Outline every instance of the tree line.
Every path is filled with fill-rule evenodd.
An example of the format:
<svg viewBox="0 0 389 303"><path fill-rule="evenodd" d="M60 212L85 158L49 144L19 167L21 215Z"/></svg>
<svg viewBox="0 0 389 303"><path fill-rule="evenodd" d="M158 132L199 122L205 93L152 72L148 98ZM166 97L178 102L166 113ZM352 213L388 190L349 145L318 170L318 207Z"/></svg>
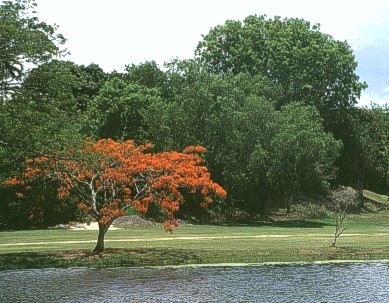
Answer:
<svg viewBox="0 0 389 303"><path fill-rule="evenodd" d="M357 62L349 45L321 32L319 26L302 19L250 15L242 21L228 21L211 29L199 42L192 59L172 60L161 67L153 61L128 65L123 72L106 72L96 64L80 65L66 60L65 38L58 33L58 28L40 21L34 14L36 3L32 0L5 1L0 7L0 220L2 226L28 226L37 222L28 220L34 212L39 224L52 224L77 218L82 215L67 202L58 200L57 191L59 184L43 179L33 186L33 191L28 200L19 198L5 181L24 170L25 159L37 157L80 145L87 137L120 141L133 140L137 144L151 143L153 152L182 150L187 146L206 146L205 160L213 179L228 192L226 199L214 201L210 210L204 211L195 197L186 196L179 214L185 218L202 218L215 213L231 218L235 209L240 209L253 217L266 214L270 209L284 207L288 209L303 198L319 202L331 189L341 185L381 192L388 192L389 136L389 115L387 106L357 107L357 101L368 84L361 82L356 72ZM158 216L158 210L150 207L149 216Z"/></svg>

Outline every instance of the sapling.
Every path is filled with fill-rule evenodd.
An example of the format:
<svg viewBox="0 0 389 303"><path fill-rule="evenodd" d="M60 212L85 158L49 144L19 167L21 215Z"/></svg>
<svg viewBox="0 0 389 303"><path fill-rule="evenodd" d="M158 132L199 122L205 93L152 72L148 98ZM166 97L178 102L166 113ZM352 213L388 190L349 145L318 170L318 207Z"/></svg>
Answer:
<svg viewBox="0 0 389 303"><path fill-rule="evenodd" d="M338 189L331 192L330 197L330 208L334 211L335 215L335 231L331 246L335 248L337 240L340 236L349 227L344 225L348 212L351 208L357 204L358 195L356 191L349 187L339 187Z"/></svg>

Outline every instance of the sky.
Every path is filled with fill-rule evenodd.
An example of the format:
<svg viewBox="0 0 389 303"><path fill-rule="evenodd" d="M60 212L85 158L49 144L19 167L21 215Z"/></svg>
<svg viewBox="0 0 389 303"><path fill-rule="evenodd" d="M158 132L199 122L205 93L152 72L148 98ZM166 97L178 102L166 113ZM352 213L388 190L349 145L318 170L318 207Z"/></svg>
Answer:
<svg viewBox="0 0 389 303"><path fill-rule="evenodd" d="M360 105L368 105L372 102L381 104L389 103L389 1L383 0L356 1L350 0L143 0L36 0L38 16L40 20L50 24L56 23L60 26L59 31L68 39L66 46L71 54L65 59L84 65L95 63L108 72L115 70L121 71L129 64L137 64L150 60L156 61L160 66L174 58L184 59L193 57L194 51L202 36L207 34L211 28L228 20L241 20L250 15L260 15L303 18L314 24L320 23L322 32L328 34L339 40L348 42L354 51L358 65L357 72L362 81L366 81L370 87L361 96Z"/></svg>

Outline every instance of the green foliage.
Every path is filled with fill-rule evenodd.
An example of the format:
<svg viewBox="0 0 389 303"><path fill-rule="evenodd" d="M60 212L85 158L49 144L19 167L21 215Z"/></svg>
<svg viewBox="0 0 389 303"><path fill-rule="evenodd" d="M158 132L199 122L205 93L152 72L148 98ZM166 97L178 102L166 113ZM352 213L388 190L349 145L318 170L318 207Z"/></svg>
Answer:
<svg viewBox="0 0 389 303"><path fill-rule="evenodd" d="M299 203L296 203L292 205L292 213L294 213L302 219L320 219L327 218L331 215L330 214L328 207L324 204L316 201L309 202L311 201L299 201Z"/></svg>
<svg viewBox="0 0 389 303"><path fill-rule="evenodd" d="M134 83L128 83L119 78L112 78L106 82L96 97L91 101L88 115L90 119L93 133L100 138L111 138L115 140L119 140L134 139L141 142L147 139L147 126L144 122L143 115L147 112L150 105L159 101L159 93L157 89L154 89Z"/></svg>
<svg viewBox="0 0 389 303"><path fill-rule="evenodd" d="M20 92L18 94L31 99L40 104L56 103L56 106L61 108L70 112L76 112L76 102L73 94L73 90L78 83L78 80L72 71L75 64L68 61L60 61L54 60L48 63L45 63L31 70L26 76L21 86Z"/></svg>
<svg viewBox="0 0 389 303"><path fill-rule="evenodd" d="M18 172L21 168L21 164L26 158L38 155L43 155L54 150L61 150L66 145L76 144L81 137L79 132L81 125L74 113L67 111L67 108L62 108L60 103L47 98L32 99L28 96L20 95L6 102L0 111L0 119L2 123L0 126L0 131L2 142L2 151L0 165L0 203L4 213L0 215L0 220L3 219L12 224L19 224L23 225L28 224L29 210L33 209L36 203L31 199L31 205L27 205L15 197L15 193L7 189L3 188L3 181ZM56 198L48 193L55 190L55 184L40 184L43 186L36 186L41 190L35 192L34 198L39 197L45 198L36 205L44 204L48 220L61 220L61 216L49 216L58 213L55 209L58 209Z"/></svg>
<svg viewBox="0 0 389 303"><path fill-rule="evenodd" d="M384 121L378 110L374 110L365 108L352 108L344 116L343 129L341 130L340 137L344 143L344 149L341 156L337 161L340 168L339 183L353 186L359 189L385 190L387 187L386 175L388 166L387 149L388 144Z"/></svg>
<svg viewBox="0 0 389 303"><path fill-rule="evenodd" d="M386 179L384 183L385 185L384 190L389 194L389 104L386 104L382 106L372 105L372 110L377 118L378 130L378 135L380 139L380 157L382 160L383 165L381 166L383 171L384 178Z"/></svg>
<svg viewBox="0 0 389 303"><path fill-rule="evenodd" d="M28 73L22 84L22 94L27 95L36 100L40 98L41 102L48 98L57 102L61 103L61 107L65 108L70 112L77 112L86 110L91 100L97 95L107 79L107 75L104 72L98 65L94 64L87 66L81 65L81 66L69 61L64 61L52 60L33 69Z"/></svg>
<svg viewBox="0 0 389 303"><path fill-rule="evenodd" d="M263 75L278 89L274 97L275 107L278 111L284 105L300 102L306 105L312 105L319 111L325 130L330 132L343 143L340 159L335 163L339 169L340 183L361 187L366 183L370 186L383 186L379 172L383 170L381 152L377 146L385 146L376 135L383 132L377 129L377 123L368 117L370 111L362 111L355 107L362 90L367 87L366 83L361 83L355 71L357 66L353 53L347 42L338 41L320 31L320 25L311 25L308 21L301 19L258 16L248 16L244 21L228 21L211 29L199 43L196 52L197 59L204 63L210 72L221 75L247 73L254 76Z"/></svg>
<svg viewBox="0 0 389 303"><path fill-rule="evenodd" d="M125 69L125 73L123 74L123 78L126 82L130 82L145 86L149 88L158 88L163 87L166 81L166 75L158 66L155 61L149 61L136 65L127 65Z"/></svg>
<svg viewBox="0 0 389 303"><path fill-rule="evenodd" d="M237 21L228 21L223 25L216 26L199 42L196 52L199 59L206 64L210 71L219 74L247 72L252 75L262 74L269 78L273 83L282 87L282 95L277 104L277 108L290 102L301 101L307 104L314 104L322 114L332 109L354 105L359 97L362 89L366 87L365 83L360 83L355 71L357 64L348 43L334 40L331 36L321 33L319 25L311 26L309 22L302 19L284 18L276 17L272 19L265 16L258 16L254 15L246 18L243 22Z"/></svg>
<svg viewBox="0 0 389 303"><path fill-rule="evenodd" d="M78 132L80 128L80 124L72 113L67 111L68 108L61 107L61 103L56 100L43 99L32 99L28 96L21 95L7 103L1 109L0 113L3 123L0 127L0 132L6 147L16 150L22 154L43 154L54 149L62 149L63 143L72 139Z"/></svg>
<svg viewBox="0 0 389 303"><path fill-rule="evenodd" d="M202 145L207 148L206 161L215 180L228 190L227 202L215 203L214 211L224 212L222 216L227 217L239 211L253 215L266 213L271 207L279 207L277 200L281 197L287 200L287 205L300 195L309 197L327 190L330 182L386 192L389 186L389 116L387 107L357 108L355 104L366 84L360 82L355 72L357 64L349 45L321 32L319 26L302 19L259 16L249 16L243 21L229 21L210 30L198 44L194 59L169 61L163 70L153 61L126 66L123 73L114 72L107 74L97 65L81 66L69 61L51 60L64 52L60 49L65 39L57 33L57 26L51 26L38 20L33 11L36 5L33 0L17 0L0 5L0 173L0 182L19 170L21 162L28 157L60 150L66 145L76 144L86 135L117 140L135 139L139 143L152 142L154 151L179 150L188 145ZM15 195L0 185L0 217L26 218L27 213ZM45 202L36 202L31 195L31 207L43 204L53 216L61 217L61 209L54 206L58 202L50 193L55 191L55 184L45 184L41 188L37 185L37 196L45 195ZM198 209L198 203L189 203L183 209L183 216L205 216ZM34 68L25 72L26 63L32 63Z"/></svg>
<svg viewBox="0 0 389 303"><path fill-rule="evenodd" d="M40 21L36 16L35 8L37 4L32 0L18 0L14 1L4 1L0 6L0 142L0 221L9 225L26 226L32 210L39 212L37 206L44 204L46 209L46 223L53 222L73 215L70 211L60 207L50 193L56 189L52 183L36 186L37 190L36 195L25 204L15 197L15 193L4 187L3 181L19 171L21 163L28 157L44 154L54 150L61 150L65 144L69 145L74 144L80 139L81 117L78 113L79 109L79 89L85 85L76 72L78 68L74 63L56 60L49 62L52 58L66 54L60 47L65 41L62 35L56 33L58 28ZM39 197L44 197L44 202L35 203ZM26 67L33 68L26 71Z"/></svg>
<svg viewBox="0 0 389 303"><path fill-rule="evenodd" d="M13 89L16 83L22 79L26 63L33 64L38 64L46 61L53 57L65 53L60 47L65 41L64 37L60 34L56 34L57 26L52 26L40 21L35 15L35 11L36 4L34 0L16 0L14 1L4 1L0 6L0 93L3 98Z"/></svg>
<svg viewBox="0 0 389 303"><path fill-rule="evenodd" d="M101 70L96 66L80 67L70 61L58 61L54 60L33 69L28 73L18 90L13 94L12 99L3 101L0 107L0 117L3 123L0 127L0 138L2 143L2 148L13 154L13 160L39 154L44 154L54 150L61 150L65 144L69 145L71 141L76 141L81 138L80 132L82 128L84 119L81 110L83 102L86 98L90 99L93 95L97 93L104 78L100 75L99 81L88 81L88 68L92 71Z"/></svg>
<svg viewBox="0 0 389 303"><path fill-rule="evenodd" d="M336 159L339 155L341 147L341 142L334 139L332 135L325 132L318 111L313 107L309 106L305 106L299 103L293 103L282 108L278 115L278 131L272 139L270 149L270 165L267 176L274 190L285 195L286 198L292 201L294 197L300 193L305 193L309 194L322 192L328 189L329 185L328 181L335 178L336 174L333 164Z"/></svg>
<svg viewBox="0 0 389 303"><path fill-rule="evenodd" d="M145 117L151 139L157 149L180 148L188 144L200 144L207 147L207 159L211 171L216 180L226 188L229 195L225 211L231 210L235 207L246 208L252 214L265 211L269 206L268 196L272 192L292 193L296 195L300 193L315 193L325 190L328 186L328 181L336 175L332 165L339 153L341 144L330 135L325 133L319 113L315 108L294 103L286 107L280 112L276 110L275 104L281 90L262 75L253 76L246 73L217 75L208 72L201 63L193 60L180 62L176 61L170 64L168 85L174 88L174 94L172 98L151 105ZM291 169L298 165L297 174Z"/></svg>
<svg viewBox="0 0 389 303"><path fill-rule="evenodd" d="M88 108L90 103L95 96L97 96L100 90L108 79L108 75L104 72L102 68L97 65L93 63L85 67L84 65L78 66L74 64L72 71L75 75L77 79L77 85L72 88L72 92L76 100L77 108L81 111L86 111Z"/></svg>

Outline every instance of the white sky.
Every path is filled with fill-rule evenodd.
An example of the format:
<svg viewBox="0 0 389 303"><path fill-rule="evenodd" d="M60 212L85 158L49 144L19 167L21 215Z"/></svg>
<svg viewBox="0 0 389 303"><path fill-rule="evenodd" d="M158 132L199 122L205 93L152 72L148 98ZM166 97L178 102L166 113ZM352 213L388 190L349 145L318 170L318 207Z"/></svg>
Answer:
<svg viewBox="0 0 389 303"><path fill-rule="evenodd" d="M67 59L79 64L97 63L107 72L114 70L122 71L126 64L136 64L149 60L154 60L161 65L165 62L177 57L181 59L192 57L195 49L203 34L207 34L210 28L223 23L228 19L243 20L246 16L255 14L260 15L303 18L313 23L320 23L322 32L329 34L342 41L347 40L353 48L360 66L359 73L364 81L376 83L364 95L362 99L367 102L369 98L383 102L387 95L389 101L389 86L386 81L389 72L377 71L377 75L369 67L369 56L364 53L364 63L358 60L358 53L371 46L384 48L388 54L383 60L389 65L389 1L381 0L358 1L348 0L238 0L64 0L36 0L38 15L41 20L50 24L57 23L60 27L59 31L68 39L66 46L72 54ZM385 65L375 62L378 67ZM376 62L378 58L370 58Z"/></svg>

